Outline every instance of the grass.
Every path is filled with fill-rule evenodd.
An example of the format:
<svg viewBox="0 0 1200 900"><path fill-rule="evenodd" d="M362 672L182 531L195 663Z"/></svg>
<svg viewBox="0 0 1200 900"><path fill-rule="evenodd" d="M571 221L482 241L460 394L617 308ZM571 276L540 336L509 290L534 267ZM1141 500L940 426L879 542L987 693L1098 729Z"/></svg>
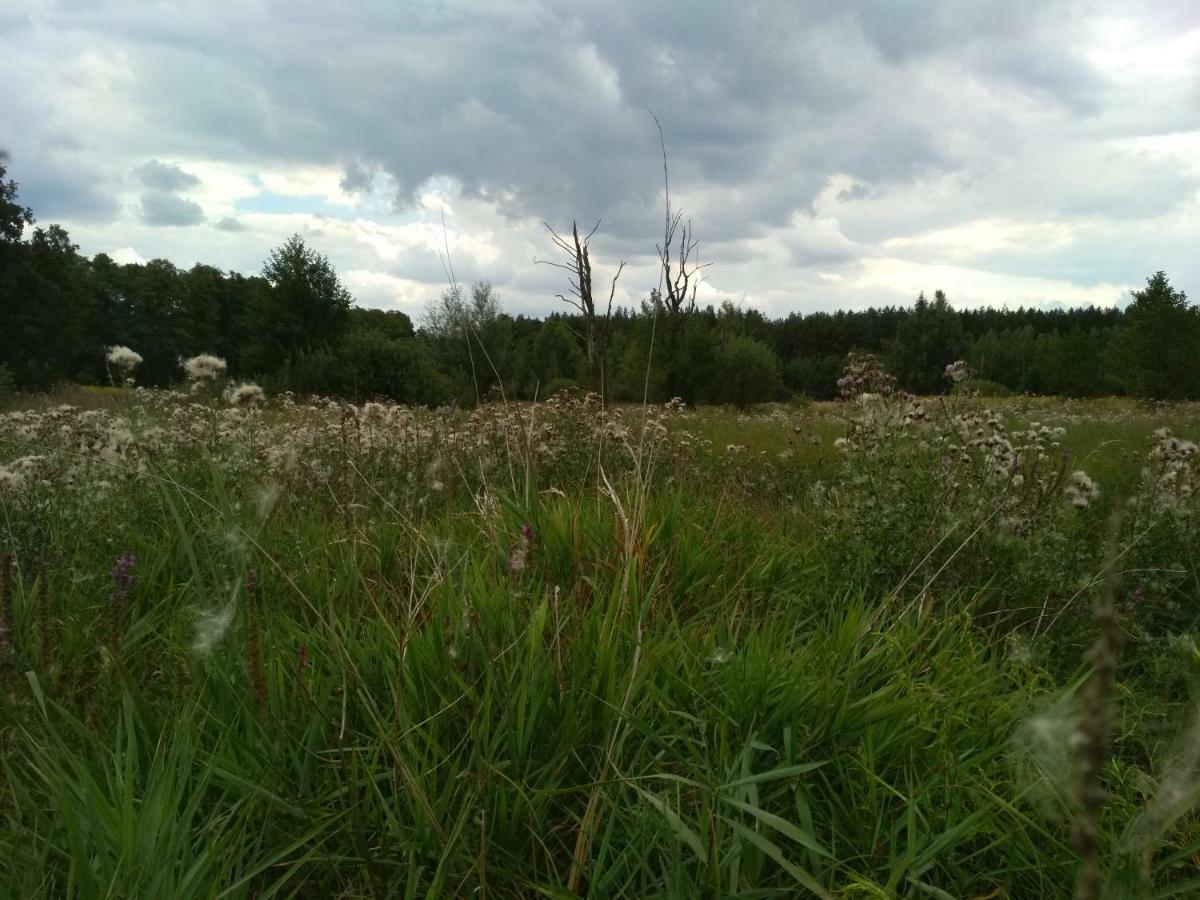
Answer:
<svg viewBox="0 0 1200 900"><path fill-rule="evenodd" d="M76 413L0 424L0 461L34 453L88 461L74 482L47 460L32 464L23 492L0 495L0 535L13 558L0 747L0 894L21 897L831 896L844 897L1071 897L1079 864L1069 838L1076 810L1069 747L1111 507L1127 503L1121 598L1128 643L1118 674L1118 716L1101 825L1102 863L1115 896L1181 896L1199 884L1200 827L1186 798L1160 789L1190 776L1197 750L1186 735L1197 687L1194 497L1168 518L1141 506L1145 442L1162 423L1195 438L1196 409L998 400L1012 432L1035 420L1064 423L1063 447L1102 483L1101 499L1084 511L970 477L930 448L835 405L663 417L625 411L616 426L585 406L422 414L373 427L370 412L301 407L237 413L157 395L123 403L98 425ZM110 569L123 552L137 557L127 601L115 604ZM108 435L119 418L139 434L114 457L89 428ZM279 446L296 448L300 462L272 461ZM857 433L858 449L835 449L834 439ZM99 472L130 472L101 491Z"/></svg>

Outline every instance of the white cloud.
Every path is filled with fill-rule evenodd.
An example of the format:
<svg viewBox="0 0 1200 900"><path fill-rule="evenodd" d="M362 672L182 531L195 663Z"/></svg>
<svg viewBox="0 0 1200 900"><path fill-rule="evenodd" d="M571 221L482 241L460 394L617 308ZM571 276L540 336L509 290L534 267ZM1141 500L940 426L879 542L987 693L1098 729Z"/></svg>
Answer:
<svg viewBox="0 0 1200 900"><path fill-rule="evenodd" d="M143 264L148 261L131 247L123 247L111 251L108 255L116 262L122 265L131 264Z"/></svg>
<svg viewBox="0 0 1200 900"><path fill-rule="evenodd" d="M694 223L705 271L701 299L740 298L771 313L902 302L941 286L959 303L1104 302L1160 267L1195 295L1200 235L1200 9L1184 4L1146 7L1120 0L1071 0L920 4L747 2L694 15L683 3L549 4L466 0L452 5L280 6L226 2L175 8L110 0L82 6L39 5L11 18L0 32L0 51L13 69L40 77L0 82L11 171L41 220L63 222L86 253L106 251L256 272L269 251L296 231L331 259L362 302L416 310L443 288L446 245L459 280L491 279L512 311L544 312L557 308L563 273L533 262L554 252L542 220L561 228L603 220L592 247L598 286L626 260L616 298L635 305L658 281L653 248L662 231L661 156L648 106L661 118L669 153L673 201ZM152 159L196 177L152 198L136 172Z"/></svg>

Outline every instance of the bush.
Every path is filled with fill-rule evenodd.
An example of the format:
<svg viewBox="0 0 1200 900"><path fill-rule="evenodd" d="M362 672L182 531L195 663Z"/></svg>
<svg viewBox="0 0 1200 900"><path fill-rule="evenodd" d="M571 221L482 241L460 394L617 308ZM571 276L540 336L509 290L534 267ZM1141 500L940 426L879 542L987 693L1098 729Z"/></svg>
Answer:
<svg viewBox="0 0 1200 900"><path fill-rule="evenodd" d="M304 394L335 394L359 401L371 398L383 398L410 405L435 405L446 401L449 391L446 378L436 370L428 353L419 341L394 339L375 329L363 329L351 333L338 346L305 353L287 362L277 378L271 379L272 387Z"/></svg>
<svg viewBox="0 0 1200 900"><path fill-rule="evenodd" d="M955 394L970 393L977 396L986 397L1008 397L1012 395L1012 391L1004 385L997 382L979 378L969 378L953 386L951 393Z"/></svg>
<svg viewBox="0 0 1200 900"><path fill-rule="evenodd" d="M754 403L783 399L785 392L778 358L767 345L748 337L737 335L728 339L719 350L711 401L719 403L728 403L744 408Z"/></svg>
<svg viewBox="0 0 1200 900"><path fill-rule="evenodd" d="M788 362L784 372L784 379L788 387L816 399L831 399L837 396L837 380L842 373L845 358L835 355L798 356Z"/></svg>
<svg viewBox="0 0 1200 900"><path fill-rule="evenodd" d="M540 391L540 395L539 399L546 399L563 390L580 390L580 384L574 379L563 377L557 377L548 382Z"/></svg>

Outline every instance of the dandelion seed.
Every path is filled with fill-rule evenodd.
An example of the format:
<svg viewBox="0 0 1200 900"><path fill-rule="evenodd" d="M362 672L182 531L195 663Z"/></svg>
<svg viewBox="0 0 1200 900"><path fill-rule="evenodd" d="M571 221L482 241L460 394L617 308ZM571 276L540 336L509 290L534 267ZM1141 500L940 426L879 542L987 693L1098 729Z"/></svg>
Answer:
<svg viewBox="0 0 1200 900"><path fill-rule="evenodd" d="M207 656L226 634L232 622L234 614L234 606L230 604L222 608L202 611L195 622L195 634L192 645L192 650L201 656Z"/></svg>
<svg viewBox="0 0 1200 900"><path fill-rule="evenodd" d="M707 658L707 663L711 665L722 665L728 662L733 656L732 651L724 647L716 646L711 652Z"/></svg>
<svg viewBox="0 0 1200 900"><path fill-rule="evenodd" d="M280 498L282 490L277 483L272 482L259 487L254 494L255 509L259 519L264 520L268 518Z"/></svg>
<svg viewBox="0 0 1200 900"><path fill-rule="evenodd" d="M1015 781L1020 784L1042 815L1051 820L1062 820L1071 808L1071 780L1063 775L1071 770L1070 745L1077 713L1074 698L1064 693L1021 724L1011 739L1008 763L1012 768Z"/></svg>

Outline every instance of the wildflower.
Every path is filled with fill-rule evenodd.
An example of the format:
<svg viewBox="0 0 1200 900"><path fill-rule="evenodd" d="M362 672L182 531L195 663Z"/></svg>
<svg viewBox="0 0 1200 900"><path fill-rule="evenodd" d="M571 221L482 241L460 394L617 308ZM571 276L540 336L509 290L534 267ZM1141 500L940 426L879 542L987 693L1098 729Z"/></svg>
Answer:
<svg viewBox="0 0 1200 900"><path fill-rule="evenodd" d="M131 552L126 552L118 558L109 574L112 581L109 600L108 617L109 638L113 647L119 646L124 634L126 604L130 590L136 578L134 571L136 556Z"/></svg>
<svg viewBox="0 0 1200 900"><path fill-rule="evenodd" d="M108 348L106 360L127 376L143 361L143 357L128 347L121 345L115 345Z"/></svg>
<svg viewBox="0 0 1200 900"><path fill-rule="evenodd" d="M966 380L972 375L966 362L962 360L957 360L946 366L944 372L944 376L952 382L956 384Z"/></svg>
<svg viewBox="0 0 1200 900"><path fill-rule="evenodd" d="M231 385L224 393L224 398L231 406L240 407L260 406L266 402L266 397L262 388L255 384L249 383L245 383L237 385Z"/></svg>
<svg viewBox="0 0 1200 900"><path fill-rule="evenodd" d="M1065 498L1071 505L1081 509L1086 508L1099 496L1100 492L1099 488L1093 480L1082 470L1076 470L1070 477L1064 493Z"/></svg>
<svg viewBox="0 0 1200 900"><path fill-rule="evenodd" d="M524 523L521 530L522 538L521 543L514 543L510 548L508 554L508 563L510 572L522 572L528 567L532 559L533 544L535 537L532 527L529 523Z"/></svg>
<svg viewBox="0 0 1200 900"><path fill-rule="evenodd" d="M869 393L887 396L893 394L896 388L895 379L884 370L881 363L874 355L852 352L847 356L847 364L843 374L837 381L839 392L843 399L850 399L862 393Z"/></svg>
<svg viewBox="0 0 1200 900"><path fill-rule="evenodd" d="M182 362L182 366L188 378L195 381L208 380L214 380L224 374L227 368L225 360L209 354L202 354L190 358Z"/></svg>
<svg viewBox="0 0 1200 900"><path fill-rule="evenodd" d="M7 494L16 494L20 492L24 486L25 481L23 476L16 470L3 467L0 467L0 496Z"/></svg>
<svg viewBox="0 0 1200 900"><path fill-rule="evenodd" d="M118 558L109 574L113 581L111 596L114 602L123 603L126 599L136 577L133 571L136 561L136 555L131 552L127 552Z"/></svg>

